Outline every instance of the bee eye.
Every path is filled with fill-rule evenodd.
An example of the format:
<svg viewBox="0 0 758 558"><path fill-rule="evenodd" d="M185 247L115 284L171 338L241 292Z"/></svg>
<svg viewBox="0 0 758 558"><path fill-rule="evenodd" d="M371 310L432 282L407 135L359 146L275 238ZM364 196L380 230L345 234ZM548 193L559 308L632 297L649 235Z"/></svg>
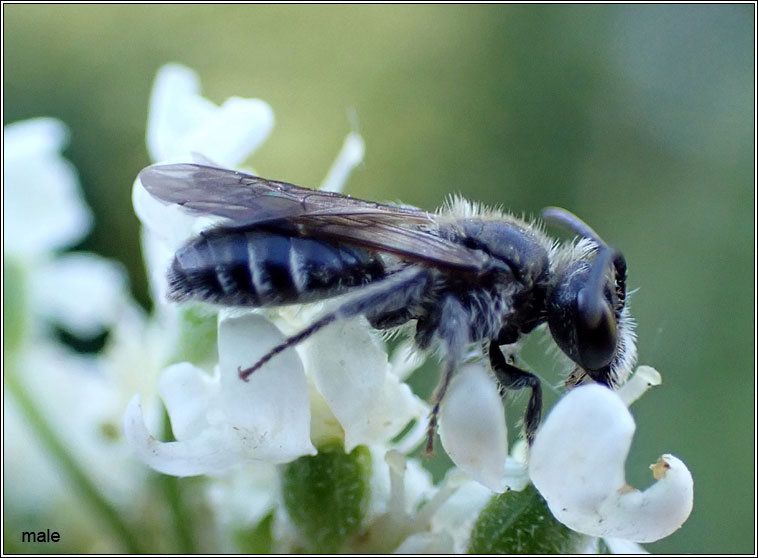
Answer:
<svg viewBox="0 0 758 558"><path fill-rule="evenodd" d="M554 288L548 299L548 323L553 337L558 345L571 359L588 372L600 371L610 364L616 351L618 338L616 314L612 302L611 292L615 287L607 275L613 254L610 249L604 248L599 251L590 269L579 270L576 266L568 269L563 278Z"/></svg>
<svg viewBox="0 0 758 558"><path fill-rule="evenodd" d="M617 341L617 332L615 316L611 308L602 293L595 292L590 288L585 287L579 290L576 300L576 326L577 346L580 366L588 370L598 370L610 364L616 349Z"/></svg>

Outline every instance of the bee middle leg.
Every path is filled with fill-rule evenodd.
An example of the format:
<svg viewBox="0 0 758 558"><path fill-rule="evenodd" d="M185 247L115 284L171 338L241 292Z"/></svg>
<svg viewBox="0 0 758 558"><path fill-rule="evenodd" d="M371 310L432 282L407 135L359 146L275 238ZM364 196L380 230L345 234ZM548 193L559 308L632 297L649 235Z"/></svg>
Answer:
<svg viewBox="0 0 758 558"><path fill-rule="evenodd" d="M531 393L524 418L524 426L527 443L531 446L541 418L542 406L542 396L540 384L540 380L533 374L520 369L507 362L501 350L496 341L491 341L489 347L489 357L491 366L500 385L506 389L514 389L531 388Z"/></svg>
<svg viewBox="0 0 758 558"><path fill-rule="evenodd" d="M448 296L443 298L439 307L439 312L432 315L428 314L425 327L431 331L435 331L445 348L444 371L432 397L432 407L427 428L427 442L424 454L430 456L434 454L434 442L437 430L440 408L447 391L453 375L462 359L463 350L469 339L468 334L471 315L455 296ZM419 336L417 331L417 344Z"/></svg>

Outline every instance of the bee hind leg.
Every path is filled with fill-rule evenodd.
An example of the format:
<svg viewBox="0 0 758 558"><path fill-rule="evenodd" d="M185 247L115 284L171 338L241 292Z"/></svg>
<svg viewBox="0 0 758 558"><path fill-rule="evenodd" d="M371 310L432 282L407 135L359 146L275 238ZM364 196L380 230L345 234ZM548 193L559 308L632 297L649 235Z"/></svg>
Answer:
<svg viewBox="0 0 758 558"><path fill-rule="evenodd" d="M288 338L282 343L273 348L250 367L243 369L240 365L238 368L238 375L243 381L248 381L250 375L260 368L272 358L286 349L299 343L312 335L324 327L337 320L338 316L336 312L325 315L321 318L300 332Z"/></svg>
<svg viewBox="0 0 758 558"><path fill-rule="evenodd" d="M303 341L324 327L340 319L346 319L369 312L378 313L393 312L417 300L425 290L431 277L428 269L418 266L411 266L363 289L365 291L346 301L335 310L321 317L309 326L273 348L250 367L246 368L238 367L238 376L246 382L252 374L279 353Z"/></svg>

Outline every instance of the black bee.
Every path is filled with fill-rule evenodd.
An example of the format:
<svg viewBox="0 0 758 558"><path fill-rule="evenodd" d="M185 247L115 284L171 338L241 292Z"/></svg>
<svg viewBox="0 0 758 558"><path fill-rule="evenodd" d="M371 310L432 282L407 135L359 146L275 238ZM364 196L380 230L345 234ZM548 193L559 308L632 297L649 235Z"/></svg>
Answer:
<svg viewBox="0 0 758 558"><path fill-rule="evenodd" d="M176 301L194 299L222 305L265 307L310 302L347 294L345 300L337 307L238 373L244 380L273 357L335 321L363 314L375 329L392 329L415 320L415 344L422 351L436 343L442 350L445 368L434 396L428 431L427 451L432 451L439 409L452 376L470 343L486 344L492 369L502 389L532 389L524 420L526 439L531 443L541 417L541 392L539 378L508 360L500 350L546 322L557 345L576 365L566 384L574 385L588 378L613 389L627 377L636 357L633 323L625 306L626 263L622 255L608 246L591 228L566 210L550 207L541 214L546 222L564 226L580 237L580 241L560 243L548 237L538 225L455 198L437 213L367 201L199 164L173 164L147 167L138 176L149 193L163 202L175 203L192 212L227 218L223 223L201 233L178 251L168 272L169 298Z"/></svg>

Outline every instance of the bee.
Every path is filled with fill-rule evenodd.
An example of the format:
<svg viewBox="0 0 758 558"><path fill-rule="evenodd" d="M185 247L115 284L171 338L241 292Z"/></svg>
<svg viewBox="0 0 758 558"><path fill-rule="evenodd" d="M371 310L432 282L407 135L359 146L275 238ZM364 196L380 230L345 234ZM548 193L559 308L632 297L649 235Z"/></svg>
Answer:
<svg viewBox="0 0 758 558"><path fill-rule="evenodd" d="M374 329L387 330L415 323L414 345L423 352L434 346L441 350L443 370L432 400L427 433L427 452L432 453L440 406L453 376L471 344L479 344L487 353L491 367L502 391L531 389L523 421L526 440L531 444L541 418L542 400L539 377L506 358L501 347L512 345L545 323L555 343L574 365L566 386L593 381L613 389L624 382L636 359L634 326L625 303L627 268L623 255L606 244L588 225L566 210L551 207L542 211L543 222L571 230L579 239L562 243L547 236L542 225L454 198L438 212L366 201L345 195L310 189L198 163L149 166L139 174L140 181L153 197L191 212L225 218L222 222L191 239L177 251L168 272L169 298L174 301L197 300L219 305L261 307L306 303L345 295L338 306L255 361L237 369L243 381L283 350L294 346L335 321L363 315Z"/></svg>

